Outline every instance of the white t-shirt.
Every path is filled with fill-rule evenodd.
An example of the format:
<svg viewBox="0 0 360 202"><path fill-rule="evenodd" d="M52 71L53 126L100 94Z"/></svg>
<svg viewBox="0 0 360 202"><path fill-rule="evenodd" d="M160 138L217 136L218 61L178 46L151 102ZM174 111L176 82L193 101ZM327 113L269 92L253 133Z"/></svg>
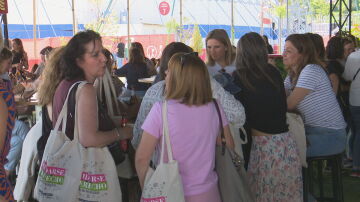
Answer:
<svg viewBox="0 0 360 202"><path fill-rule="evenodd" d="M342 75L344 79L348 81L352 81L350 88L349 97L349 99L350 105L355 106L360 106L360 71L354 80L353 79L356 73L360 68L360 51L356 51L349 55L349 56L346 63L345 68L343 75Z"/></svg>
<svg viewBox="0 0 360 202"><path fill-rule="evenodd" d="M223 69L220 64L215 63L213 66L209 66L208 64L208 70L210 75L213 76L217 74L221 69ZM231 76L232 74L236 69L235 62L235 60L233 63L229 65L224 68L227 74L228 72Z"/></svg>
<svg viewBox="0 0 360 202"><path fill-rule="evenodd" d="M308 64L301 72L298 79L296 86L297 87L303 88L311 90L311 91L297 106L298 111L300 112L304 121L305 125L335 129L342 129L346 127L346 123L345 122L339 105L334 92L332 88L330 80L326 72L318 65L312 64ZM287 91L292 89L289 76L285 78L284 85Z"/></svg>

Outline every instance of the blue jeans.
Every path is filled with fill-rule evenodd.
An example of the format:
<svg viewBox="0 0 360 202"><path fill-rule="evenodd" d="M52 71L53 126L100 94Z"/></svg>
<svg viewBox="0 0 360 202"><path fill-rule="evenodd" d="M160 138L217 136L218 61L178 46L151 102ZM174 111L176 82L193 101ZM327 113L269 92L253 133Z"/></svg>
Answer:
<svg viewBox="0 0 360 202"><path fill-rule="evenodd" d="M350 145L352 148L351 152L352 150L353 166L359 168L360 168L360 106L350 106L350 111L352 116L353 130L353 139L352 137L350 141Z"/></svg>
<svg viewBox="0 0 360 202"><path fill-rule="evenodd" d="M8 161L4 166L5 170L13 171L18 163L20 159L21 155L23 142L26 136L29 131L29 127L23 122L16 119L14 127L12 131L12 134L10 142L10 148L9 152L7 156Z"/></svg>
<svg viewBox="0 0 360 202"><path fill-rule="evenodd" d="M307 139L310 144L307 148L307 157L325 156L330 155L338 154L344 151L345 150L346 138L346 132L345 128L343 129L333 129L320 127L316 127L305 125L305 131Z"/></svg>

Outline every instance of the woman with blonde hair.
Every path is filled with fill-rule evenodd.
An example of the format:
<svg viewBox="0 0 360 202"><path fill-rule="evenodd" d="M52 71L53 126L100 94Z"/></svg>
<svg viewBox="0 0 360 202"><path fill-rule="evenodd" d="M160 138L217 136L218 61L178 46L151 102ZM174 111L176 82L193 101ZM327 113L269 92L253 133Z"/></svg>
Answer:
<svg viewBox="0 0 360 202"><path fill-rule="evenodd" d="M166 78L165 97L167 104L167 113L169 128L170 141L174 158L179 164L181 178L185 196L187 202L220 202L220 197L217 185L217 175L214 170L215 166L215 143L220 144L219 130L220 130L219 116L212 97L210 78L207 68L203 61L198 57L190 53L176 53L170 60ZM144 131L138 148L136 154L135 164L141 186L144 186L145 176L147 172L151 157L162 135L162 102L157 102L153 106L142 127ZM233 148L234 144L230 132L227 119L224 114L223 110L220 106L220 112L223 123L226 142L228 147Z"/></svg>
<svg viewBox="0 0 360 202"><path fill-rule="evenodd" d="M142 101L136 121L134 125L132 144L136 149L140 142L143 132L141 127L143 124L153 105L157 102L163 101L165 98L165 79L167 70L168 70L170 58L177 53L183 52L188 53L192 52L192 48L180 42L172 42L165 47L162 53L160 61L160 72L158 75L159 81L151 86L147 91ZM245 119L245 114L244 109L241 103L234 98L234 96L229 93L217 82L210 76L211 89L213 98L217 99L222 106L225 112L225 114L229 122L238 129L244 125ZM239 153L241 148L236 146L235 150ZM156 155L154 155L154 162L156 162ZM159 151L157 149L155 153Z"/></svg>
<svg viewBox="0 0 360 202"><path fill-rule="evenodd" d="M207 35L206 40L206 46L207 60L206 64L207 64L210 75L212 76L216 75L220 71L225 72L231 75L236 69L234 62L235 56L229 37L226 31L222 29L214 29Z"/></svg>
<svg viewBox="0 0 360 202"><path fill-rule="evenodd" d="M56 89L61 81L64 77L61 70L60 65L60 60L63 53L64 47L59 47L53 51L50 55L43 73L42 76L42 80L40 84L37 96L39 103L42 107L42 135L37 143L38 154L41 162L42 157L46 144L48 138L52 129L52 104Z"/></svg>
<svg viewBox="0 0 360 202"><path fill-rule="evenodd" d="M37 94L38 104L42 106L41 117L29 132L24 140L17 182L14 191L15 198L19 201L27 201L30 199L36 180L37 173L35 172L40 165L38 164L42 158L48 138L52 129L52 104L55 91L58 85L63 78L62 72L60 68L60 61L63 51L63 46L52 51L47 60L46 66L41 76L41 80Z"/></svg>

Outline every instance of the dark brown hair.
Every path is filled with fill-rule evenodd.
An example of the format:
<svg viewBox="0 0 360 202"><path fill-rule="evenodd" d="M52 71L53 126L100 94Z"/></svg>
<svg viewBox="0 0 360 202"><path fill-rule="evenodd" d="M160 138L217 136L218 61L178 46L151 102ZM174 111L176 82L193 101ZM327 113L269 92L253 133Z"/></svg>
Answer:
<svg viewBox="0 0 360 202"><path fill-rule="evenodd" d="M258 33L250 32L241 37L237 45L236 64L237 70L236 72L241 80L245 87L253 91L256 90L252 83L258 80L266 80L270 82L275 88L280 89L279 85L269 75L266 70L268 68L276 68L272 67L268 64L268 57L266 44L262 37Z"/></svg>
<svg viewBox="0 0 360 202"><path fill-rule="evenodd" d="M85 47L88 43L93 42L95 46L95 41L97 40L101 41L101 36L96 32L91 30L87 30L78 33L74 36L73 36L65 47L63 51L62 57L60 61L60 67L63 69L62 72L64 75L65 79L70 80L78 79L80 78L84 78L84 71L79 67L77 63L77 59L79 59L83 57L83 56L86 52L86 47Z"/></svg>
<svg viewBox="0 0 360 202"><path fill-rule="evenodd" d="M144 56L142 52L139 48L135 46L131 46L129 52L129 63L139 64L140 63L145 63Z"/></svg>
<svg viewBox="0 0 360 202"><path fill-rule="evenodd" d="M171 57L176 53L182 52L189 53L193 51L194 50L190 47L181 42L172 42L165 47L162 53L160 60L160 69L159 73L160 77L160 81L165 79L165 72L168 68L168 64Z"/></svg>
<svg viewBox="0 0 360 202"><path fill-rule="evenodd" d="M310 38L310 37L304 34L293 34L289 36L288 36L285 41L289 41L297 50L301 55L301 59L297 65L297 71L295 72L292 68L288 68L288 72L291 79L292 84L295 85L297 82L299 76L304 67L309 64L316 64L320 66L326 71L326 70L321 64L321 62L317 56L315 47Z"/></svg>
<svg viewBox="0 0 360 202"><path fill-rule="evenodd" d="M8 48L4 47L0 52L0 63L4 61L5 60L12 58L13 54L12 53Z"/></svg>
<svg viewBox="0 0 360 202"><path fill-rule="evenodd" d="M320 60L324 61L325 57L325 48L323 39L321 35L314 33L308 33L305 35L309 36L313 43L317 54L318 55Z"/></svg>
<svg viewBox="0 0 360 202"><path fill-rule="evenodd" d="M22 39L16 38L12 40L14 44L15 42L20 48L20 53L22 53L22 55L25 51L24 50L23 44L21 40Z"/></svg>
<svg viewBox="0 0 360 202"><path fill-rule="evenodd" d="M327 59L331 60L342 59L344 56L344 47L342 38L337 36L333 36L335 37L331 37L327 44L326 49L326 53Z"/></svg>

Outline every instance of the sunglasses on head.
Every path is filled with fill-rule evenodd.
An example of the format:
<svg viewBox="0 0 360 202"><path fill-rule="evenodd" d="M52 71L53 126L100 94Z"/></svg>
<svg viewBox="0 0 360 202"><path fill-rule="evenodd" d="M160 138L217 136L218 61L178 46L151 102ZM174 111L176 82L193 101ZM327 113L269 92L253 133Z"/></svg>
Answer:
<svg viewBox="0 0 360 202"><path fill-rule="evenodd" d="M198 57L198 52L189 52L191 53L186 53L182 55L180 59L181 67L183 67L186 61L186 59L193 56Z"/></svg>

